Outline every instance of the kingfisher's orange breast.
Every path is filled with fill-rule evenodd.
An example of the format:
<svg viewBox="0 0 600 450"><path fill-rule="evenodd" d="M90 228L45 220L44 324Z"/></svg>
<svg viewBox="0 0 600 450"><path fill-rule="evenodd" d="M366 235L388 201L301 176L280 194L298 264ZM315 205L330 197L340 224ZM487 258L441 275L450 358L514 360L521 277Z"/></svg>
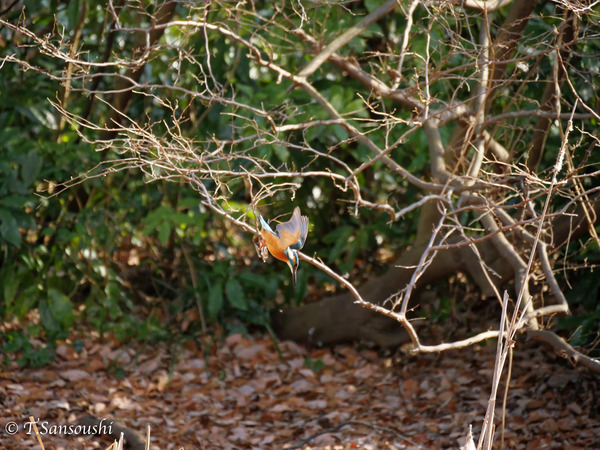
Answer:
<svg viewBox="0 0 600 450"><path fill-rule="evenodd" d="M280 239L272 233L268 231L263 229L261 230L261 234L266 244L269 251L273 257L282 261L287 262L288 258L283 251L286 249L281 246Z"/></svg>

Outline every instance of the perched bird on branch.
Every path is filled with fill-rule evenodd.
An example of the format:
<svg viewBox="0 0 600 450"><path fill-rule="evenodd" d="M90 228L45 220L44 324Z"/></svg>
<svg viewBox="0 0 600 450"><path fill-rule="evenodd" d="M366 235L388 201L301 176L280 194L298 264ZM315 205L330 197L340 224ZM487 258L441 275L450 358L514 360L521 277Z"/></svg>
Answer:
<svg viewBox="0 0 600 450"><path fill-rule="evenodd" d="M302 248L306 240L309 223L307 216L302 216L299 207L296 207L290 220L276 225L274 232L262 216L259 217L262 228L261 233L262 238L261 247L262 250L266 244L266 247L273 257L285 262L289 267L292 273L293 283L295 287L297 279L297 271L299 264L298 250Z"/></svg>

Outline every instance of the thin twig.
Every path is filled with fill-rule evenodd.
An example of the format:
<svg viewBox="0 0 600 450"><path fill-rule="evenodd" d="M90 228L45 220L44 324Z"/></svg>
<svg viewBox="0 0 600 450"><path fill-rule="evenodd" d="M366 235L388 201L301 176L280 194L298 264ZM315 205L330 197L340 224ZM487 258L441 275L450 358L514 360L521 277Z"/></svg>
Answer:
<svg viewBox="0 0 600 450"><path fill-rule="evenodd" d="M336 38L328 45L303 69L298 74L298 78L306 79L313 73L334 53L360 34L373 23L389 12L397 6L398 0L388 0L366 16L358 23L350 27L341 35Z"/></svg>

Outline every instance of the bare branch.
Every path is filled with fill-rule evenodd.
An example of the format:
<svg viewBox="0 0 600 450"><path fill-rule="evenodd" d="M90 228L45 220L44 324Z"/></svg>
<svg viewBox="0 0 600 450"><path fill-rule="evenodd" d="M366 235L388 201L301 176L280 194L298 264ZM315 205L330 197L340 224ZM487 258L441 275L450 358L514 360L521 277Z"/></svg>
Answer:
<svg viewBox="0 0 600 450"><path fill-rule="evenodd" d="M335 39L328 45L303 69L299 72L298 77L304 79L308 78L312 74L334 53L353 39L362 33L365 29L395 8L399 0L388 0L365 17L358 23L347 30L341 35Z"/></svg>

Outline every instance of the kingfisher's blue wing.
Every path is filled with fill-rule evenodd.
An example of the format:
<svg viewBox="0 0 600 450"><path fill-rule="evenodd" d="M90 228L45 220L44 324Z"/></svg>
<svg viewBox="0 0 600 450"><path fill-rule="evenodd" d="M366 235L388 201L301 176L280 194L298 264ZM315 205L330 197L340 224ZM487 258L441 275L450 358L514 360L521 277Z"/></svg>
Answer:
<svg viewBox="0 0 600 450"><path fill-rule="evenodd" d="M304 216L301 216L301 218L300 233L296 244L290 246L290 247L298 250L302 248L303 247L307 237L309 224L308 217Z"/></svg>
<svg viewBox="0 0 600 450"><path fill-rule="evenodd" d="M279 238L279 233L272 230L268 223L266 222L262 216L263 215L259 215L259 219L263 229L271 233Z"/></svg>
<svg viewBox="0 0 600 450"><path fill-rule="evenodd" d="M308 229L308 218L301 215L299 207L296 207L290 220L286 222L276 225L276 233L280 236L282 243L282 247L285 248L289 247L298 250L302 248L306 240Z"/></svg>

